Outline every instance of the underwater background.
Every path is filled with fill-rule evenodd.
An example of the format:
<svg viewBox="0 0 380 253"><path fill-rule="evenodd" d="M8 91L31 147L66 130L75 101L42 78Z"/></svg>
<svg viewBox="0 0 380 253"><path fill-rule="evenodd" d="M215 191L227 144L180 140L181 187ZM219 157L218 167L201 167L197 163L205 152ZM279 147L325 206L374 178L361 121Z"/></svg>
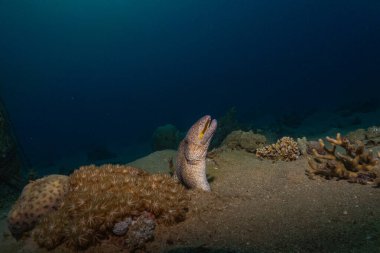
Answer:
<svg viewBox="0 0 380 253"><path fill-rule="evenodd" d="M29 252L156 252L175 253L198 252L260 252L264 253L301 252L319 253L326 252L380 252L380 1L266 0L164 0L90 0L0 0L0 253Z"/></svg>
<svg viewBox="0 0 380 253"><path fill-rule="evenodd" d="M95 0L71 1L0 1L0 95L7 110L16 136L30 165L41 175L68 171L88 162L88 154L98 150L107 152L119 162L127 162L152 152L152 135L157 127L171 123L183 132L199 117L209 114L218 119L227 114L233 118L237 128L258 130L271 134L274 139L286 135L297 137L318 137L330 133L368 127L379 123L380 61L380 1L292 1L288 0L246 1L188 1L152 1L99 1Z"/></svg>

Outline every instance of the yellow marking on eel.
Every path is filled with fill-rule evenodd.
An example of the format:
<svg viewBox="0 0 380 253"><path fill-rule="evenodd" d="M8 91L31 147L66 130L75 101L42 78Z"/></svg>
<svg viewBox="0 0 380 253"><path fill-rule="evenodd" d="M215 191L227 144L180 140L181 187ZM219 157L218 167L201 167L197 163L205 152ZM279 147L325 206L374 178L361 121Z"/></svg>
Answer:
<svg viewBox="0 0 380 253"><path fill-rule="evenodd" d="M199 139L202 139L203 138L205 133L210 126L211 122L211 121L212 120L208 119L203 129L199 134Z"/></svg>

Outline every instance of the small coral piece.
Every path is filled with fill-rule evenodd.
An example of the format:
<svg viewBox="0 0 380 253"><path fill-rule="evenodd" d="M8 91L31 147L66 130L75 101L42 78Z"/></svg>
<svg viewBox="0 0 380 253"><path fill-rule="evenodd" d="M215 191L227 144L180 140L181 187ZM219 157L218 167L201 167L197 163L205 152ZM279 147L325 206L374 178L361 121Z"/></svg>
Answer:
<svg viewBox="0 0 380 253"><path fill-rule="evenodd" d="M41 220L33 231L34 240L41 246L52 250L63 243L74 250L85 249L106 238L114 238L115 225L129 218L134 219L146 212L152 213L158 223L171 224L184 220L188 204L189 196L185 188L168 175L160 174L150 174L142 170L127 166L109 164L98 167L93 165L82 167L70 175L68 192L60 209L41 219ZM125 236L130 233L130 227Z"/></svg>
<svg viewBox="0 0 380 253"><path fill-rule="evenodd" d="M65 195L68 189L68 177L61 175L49 175L51 176L44 177L35 181L31 181L28 185L25 186L19 198L12 208L8 215L8 226L10 231L15 238L21 237L23 233L33 228L39 219L51 211L56 209L60 206Z"/></svg>
<svg viewBox="0 0 380 253"><path fill-rule="evenodd" d="M313 159L309 158L309 163L310 169L306 171L307 175L311 178L315 175L319 175L327 179L335 178L342 179L347 179L351 182L355 182L365 184L374 180L377 176L374 169L378 162L378 159L374 157L371 151L366 150L362 142L358 142L355 144L351 143L348 138L342 136L338 133L335 139L326 136L326 140L331 144L332 148L330 149L326 147L324 142L320 138L319 143L326 153L321 155L316 149L313 149ZM338 146L344 149L346 154L342 154L336 151Z"/></svg>
<svg viewBox="0 0 380 253"><path fill-rule="evenodd" d="M257 149L256 154L257 157L262 158L266 158L274 160L278 160L291 161L298 159L300 155L300 153L297 142L292 138L290 137L283 137L274 144L266 146L262 148Z"/></svg>
<svg viewBox="0 0 380 253"><path fill-rule="evenodd" d="M305 136L301 138L297 138L297 144L301 155L306 155L307 153L308 142L306 137Z"/></svg>

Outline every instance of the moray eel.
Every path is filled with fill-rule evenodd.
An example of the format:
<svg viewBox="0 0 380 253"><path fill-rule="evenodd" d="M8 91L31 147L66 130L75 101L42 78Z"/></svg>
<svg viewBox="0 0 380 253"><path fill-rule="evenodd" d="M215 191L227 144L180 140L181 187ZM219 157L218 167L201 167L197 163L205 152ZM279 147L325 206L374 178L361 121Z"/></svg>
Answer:
<svg viewBox="0 0 380 253"><path fill-rule="evenodd" d="M206 156L208 148L217 126L217 121L208 115L206 115L197 121L189 130L185 138L181 142L178 149L176 164L176 169L174 177L187 187L191 189L200 189L206 191L210 191L210 186L206 177Z"/></svg>

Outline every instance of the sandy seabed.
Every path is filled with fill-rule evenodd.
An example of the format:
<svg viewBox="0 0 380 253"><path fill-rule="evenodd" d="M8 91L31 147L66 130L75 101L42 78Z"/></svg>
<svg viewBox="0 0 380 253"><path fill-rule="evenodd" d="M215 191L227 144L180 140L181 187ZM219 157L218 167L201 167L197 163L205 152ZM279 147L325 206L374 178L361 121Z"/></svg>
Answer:
<svg viewBox="0 0 380 253"><path fill-rule="evenodd" d="M311 180L304 173L308 167L306 157L293 162L275 162L257 159L254 154L243 151L224 151L212 160L208 160L207 172L211 180L212 193L192 191L190 207L185 221L173 226L156 226L154 241L146 244L145 252L380 252L380 189L369 185L352 184L343 180L339 181L319 179ZM4 214L1 223L1 231L0 252L48 252L37 247L29 240L16 242L7 231ZM139 160L132 164L151 171L158 166L164 171L168 170L168 160L176 153L172 151L159 151ZM122 252L124 250L108 246L89 248L86 252ZM52 252L62 251L58 249Z"/></svg>

